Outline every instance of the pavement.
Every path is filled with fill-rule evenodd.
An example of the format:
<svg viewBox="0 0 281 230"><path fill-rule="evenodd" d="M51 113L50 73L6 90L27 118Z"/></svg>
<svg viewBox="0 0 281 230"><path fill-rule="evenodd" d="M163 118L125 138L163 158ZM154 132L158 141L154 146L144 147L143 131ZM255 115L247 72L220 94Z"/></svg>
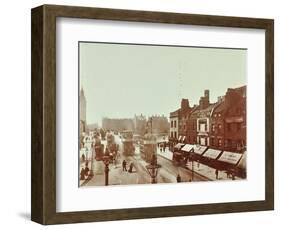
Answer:
<svg viewBox="0 0 281 230"><path fill-rule="evenodd" d="M157 152L158 156L157 161L161 166L158 171L157 183L177 183L176 179L179 174L182 182L199 181L222 180L231 180L231 178L227 178L227 173L220 171L218 175L218 179L216 179L215 169L203 164L195 162L193 166L194 173L192 173L192 164L193 163L189 162L183 167L175 165L172 160L173 154L167 147L164 152L157 148ZM139 146L135 146L135 152L134 156L124 156L121 154L120 155L115 164L109 164L109 185L116 185L139 184L151 184L151 178L146 168L148 163L144 161L141 157ZM105 182L104 163L101 161L96 161L94 158L93 165L94 177L89 177L84 180L80 180L80 186L104 186ZM127 163L127 169L132 162L134 164L133 171L134 172L130 173L122 170L122 163L124 159ZM116 136L116 141L120 146L121 153L122 152L123 147L122 142L118 136ZM85 163L80 163L80 172L83 166L85 168ZM89 169L91 169L91 158L89 158ZM103 140L103 144L107 144ZM235 179L241 179L240 177ZM91 154L88 156L91 157Z"/></svg>

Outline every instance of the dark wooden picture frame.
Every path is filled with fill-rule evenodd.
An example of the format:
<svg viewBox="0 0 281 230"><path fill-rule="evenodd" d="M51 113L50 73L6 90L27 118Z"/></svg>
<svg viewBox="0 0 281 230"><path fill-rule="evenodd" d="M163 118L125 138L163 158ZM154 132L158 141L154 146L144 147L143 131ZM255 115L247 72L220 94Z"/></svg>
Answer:
<svg viewBox="0 0 281 230"><path fill-rule="evenodd" d="M43 224L57 224L81 222L101 221L148 218L208 214L252 211L269 210L274 210L274 76L273 72L274 66L274 21L270 19L248 18L202 15L123 10L67 6L43 5L32 10L32 125L32 154L31 203L31 220ZM257 201L188 205L122 209L91 211L67 212L56 212L56 21L56 17L64 17L111 20L131 21L136 22L182 24L227 27L248 28L265 29L265 66L265 86L266 94L265 107L266 111L265 122L266 126L265 143L266 147L265 156L265 200Z"/></svg>

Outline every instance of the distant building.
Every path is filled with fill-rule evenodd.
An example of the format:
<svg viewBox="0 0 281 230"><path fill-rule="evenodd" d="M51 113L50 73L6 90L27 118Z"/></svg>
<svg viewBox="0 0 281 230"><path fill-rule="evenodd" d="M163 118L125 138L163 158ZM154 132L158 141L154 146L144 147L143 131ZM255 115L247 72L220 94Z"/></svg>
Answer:
<svg viewBox="0 0 281 230"><path fill-rule="evenodd" d="M155 134L167 135L169 132L169 123L167 117L166 117L163 115L155 115L148 118L148 123L150 123L146 126L148 126L148 130L150 133L151 125L151 121L152 123L152 133Z"/></svg>
<svg viewBox="0 0 281 230"><path fill-rule="evenodd" d="M169 138L172 140L177 140L179 131L178 127L179 119L180 109L179 109L175 111L170 113L170 133Z"/></svg>
<svg viewBox="0 0 281 230"><path fill-rule="evenodd" d="M129 118L103 118L102 121L102 128L105 130L112 130L120 132L122 131L129 130L133 131L134 129L134 123L133 119Z"/></svg>
<svg viewBox="0 0 281 230"><path fill-rule="evenodd" d="M142 115L135 115L134 120L134 128L135 134L142 135L144 135L146 133L147 125L147 120L145 116L141 114Z"/></svg>
<svg viewBox="0 0 281 230"><path fill-rule="evenodd" d="M190 113L192 109L191 107L190 109L189 100L187 99L182 99L181 102L181 106L179 111L178 124L178 140L183 143L186 142L187 123L188 118Z"/></svg>
<svg viewBox="0 0 281 230"><path fill-rule="evenodd" d="M88 131L92 131L99 128L99 127L97 123L92 123L94 124L87 124L87 129Z"/></svg>
<svg viewBox="0 0 281 230"><path fill-rule="evenodd" d="M86 99L85 97L83 87L80 91L80 97L79 95L80 104L79 102L80 106L80 112L79 117L80 115L79 123L80 121L80 134L86 131L87 122L86 121Z"/></svg>

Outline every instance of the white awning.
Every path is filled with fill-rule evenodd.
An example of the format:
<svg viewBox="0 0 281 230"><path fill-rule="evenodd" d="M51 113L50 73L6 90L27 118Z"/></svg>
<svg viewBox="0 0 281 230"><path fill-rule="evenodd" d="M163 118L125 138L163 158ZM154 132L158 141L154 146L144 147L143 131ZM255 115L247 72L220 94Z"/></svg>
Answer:
<svg viewBox="0 0 281 230"><path fill-rule="evenodd" d="M226 151L224 151L220 158L217 160L228 163L235 165L236 165L241 158L243 154L239 153L230 152Z"/></svg>
<svg viewBox="0 0 281 230"><path fill-rule="evenodd" d="M242 169L246 169L246 165L247 161L246 162L247 158L247 152L244 152L241 159L238 164L237 167Z"/></svg>
<svg viewBox="0 0 281 230"><path fill-rule="evenodd" d="M204 154L204 152L207 148L207 146L195 145L194 144L194 148L192 149L194 149L194 153L199 154L201 155L203 152Z"/></svg>
<svg viewBox="0 0 281 230"><path fill-rule="evenodd" d="M177 143L174 147L178 149L179 149L185 144L179 143Z"/></svg>
<svg viewBox="0 0 281 230"><path fill-rule="evenodd" d="M186 151L184 152L189 152L193 149L194 145L188 144L187 143L184 147L183 146L181 150Z"/></svg>
<svg viewBox="0 0 281 230"><path fill-rule="evenodd" d="M221 150L217 150L209 148L203 155L205 157L211 158L212 159L216 159L222 151Z"/></svg>

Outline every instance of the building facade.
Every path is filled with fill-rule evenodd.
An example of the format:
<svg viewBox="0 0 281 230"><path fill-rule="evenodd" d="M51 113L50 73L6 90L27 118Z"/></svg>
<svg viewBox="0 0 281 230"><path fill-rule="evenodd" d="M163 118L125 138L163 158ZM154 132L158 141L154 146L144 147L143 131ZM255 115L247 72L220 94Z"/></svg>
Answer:
<svg viewBox="0 0 281 230"><path fill-rule="evenodd" d="M179 109L175 111L170 113L170 127L169 138L172 140L174 140L178 139L178 135L179 131L178 127L179 119Z"/></svg>
<svg viewBox="0 0 281 230"><path fill-rule="evenodd" d="M80 134L86 131L87 124L86 119L86 98L84 93L84 89L83 88L80 90L80 94L79 98L80 102L79 103L80 107L80 111L78 112L80 112L79 116L80 116L79 122L80 130Z"/></svg>
<svg viewBox="0 0 281 230"><path fill-rule="evenodd" d="M134 120L134 128L135 134L137 134L143 136L146 132L147 120L145 116L141 114L142 115L135 115Z"/></svg>
<svg viewBox="0 0 281 230"><path fill-rule="evenodd" d="M189 112L181 113L182 107L174 112L170 113L170 138L175 137L175 132L178 134L176 137L182 136L186 136L184 143L193 144L198 144L204 146L208 146L215 149L238 152L242 152L246 150L246 85L238 88L229 88L224 96L218 97L218 100L214 103L210 103L210 94L209 90L204 90L204 96L201 97L199 101L199 105L195 105L187 110ZM174 125L178 123L178 127Z"/></svg>
<svg viewBox="0 0 281 230"><path fill-rule="evenodd" d="M129 118L103 118L102 121L102 128L105 130L111 130L120 132L123 131L128 130L133 131L134 129L134 124L133 119Z"/></svg>

